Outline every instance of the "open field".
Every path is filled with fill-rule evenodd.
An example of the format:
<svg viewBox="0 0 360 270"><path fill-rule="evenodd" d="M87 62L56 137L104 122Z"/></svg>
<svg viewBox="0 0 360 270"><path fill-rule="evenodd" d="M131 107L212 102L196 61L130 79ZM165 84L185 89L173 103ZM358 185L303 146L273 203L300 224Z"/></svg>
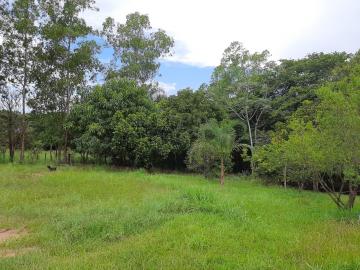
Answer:
<svg viewBox="0 0 360 270"><path fill-rule="evenodd" d="M360 209L358 205L350 215L338 211L326 195L292 190L285 191L278 187L266 187L255 181L235 177L227 178L223 189L214 181L207 181L199 176L171 174L148 174L143 171L114 171L99 167L61 167L52 174L42 165L11 165L1 164L0 171L0 269L288 269L360 269L360 225L356 218ZM6 229L12 229L8 233L14 235L5 240L1 238Z"/></svg>

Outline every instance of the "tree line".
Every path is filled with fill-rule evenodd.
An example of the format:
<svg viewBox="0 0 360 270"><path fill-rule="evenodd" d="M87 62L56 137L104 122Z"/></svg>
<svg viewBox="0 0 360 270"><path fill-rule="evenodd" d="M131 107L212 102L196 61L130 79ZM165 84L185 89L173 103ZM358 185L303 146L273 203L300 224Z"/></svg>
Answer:
<svg viewBox="0 0 360 270"><path fill-rule="evenodd" d="M160 59L171 54L175 42L164 30L152 28L148 16L137 12L127 15L125 23L119 23L111 18L106 18L101 29L92 29L81 16L85 11L96 10L96 3L91 0L18 0L9 2L0 0L0 145L3 157L7 152L10 161L14 162L16 149L19 153L19 162L25 162L25 152L35 153L44 150L55 152L57 162L69 163L76 155L81 162L136 167L200 171L207 177L218 175L223 185L225 172L256 174L268 181L317 190L325 191L340 208L353 208L360 180L360 97L359 92L360 76L360 53L351 54L343 52L309 54L305 58L273 61L268 51L250 52L239 42L233 42L224 51L220 64L214 69L210 83L201 85L198 89L184 89L172 96L166 96L155 79L160 66ZM113 49L113 56L109 65L100 62L100 53L105 46ZM348 201L344 203L344 194L349 194Z"/></svg>

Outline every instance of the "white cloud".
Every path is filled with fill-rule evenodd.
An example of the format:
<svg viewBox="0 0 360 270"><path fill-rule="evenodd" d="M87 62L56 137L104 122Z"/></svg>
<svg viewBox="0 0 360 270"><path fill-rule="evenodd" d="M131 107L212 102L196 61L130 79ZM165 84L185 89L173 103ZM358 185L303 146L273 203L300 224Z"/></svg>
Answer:
<svg viewBox="0 0 360 270"><path fill-rule="evenodd" d="M158 82L159 83L159 87L163 90L165 91L165 93L167 96L174 95L177 93L176 87L176 83L172 83Z"/></svg>
<svg viewBox="0 0 360 270"><path fill-rule="evenodd" d="M223 50L234 40L241 41L251 51L269 49L275 59L289 57L300 57L314 51L328 51L341 50L354 51L359 44L360 32L359 23L360 1L355 0L239 0L125 0L97 0L97 6L101 9L99 14L86 14L87 20L93 25L99 27L106 16L114 17L117 21L124 22L126 14L136 11L149 15L152 25L156 28L161 28L167 31L176 40L175 54L167 60L202 66L215 66L219 63Z"/></svg>

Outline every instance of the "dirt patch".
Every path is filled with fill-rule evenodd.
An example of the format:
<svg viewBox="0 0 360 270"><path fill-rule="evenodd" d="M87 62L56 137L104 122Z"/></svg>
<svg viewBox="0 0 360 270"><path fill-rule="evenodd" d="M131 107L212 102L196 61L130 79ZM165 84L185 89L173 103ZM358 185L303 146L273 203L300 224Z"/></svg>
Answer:
<svg viewBox="0 0 360 270"><path fill-rule="evenodd" d="M12 249L0 250L0 258L9 258L26 254L27 253L34 251L38 250L37 249L36 247L26 247L28 248Z"/></svg>
<svg viewBox="0 0 360 270"><path fill-rule="evenodd" d="M21 230L13 229L0 229L0 243L2 243L6 241L18 238L26 234L27 233L25 229L19 229Z"/></svg>
<svg viewBox="0 0 360 270"><path fill-rule="evenodd" d="M31 177L39 178L47 174L42 172L36 172L38 173L33 173L32 172Z"/></svg>
<svg viewBox="0 0 360 270"><path fill-rule="evenodd" d="M0 244L5 242L8 241L19 238L27 234L27 233L26 229L22 228L23 229L0 229ZM9 258L26 254L26 253L37 250L37 248L35 247L25 247L27 248L9 249L0 249L0 259L3 258Z"/></svg>

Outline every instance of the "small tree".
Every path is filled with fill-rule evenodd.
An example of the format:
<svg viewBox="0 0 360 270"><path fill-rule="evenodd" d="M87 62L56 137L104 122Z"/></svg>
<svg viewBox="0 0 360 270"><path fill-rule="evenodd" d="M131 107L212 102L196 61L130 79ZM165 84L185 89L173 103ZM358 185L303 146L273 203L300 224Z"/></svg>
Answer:
<svg viewBox="0 0 360 270"><path fill-rule="evenodd" d="M256 169L256 173L259 175L265 175L275 177L281 182L282 182L285 189L287 188L288 178L288 163L286 152L285 142L288 136L288 130L282 127L280 128L278 127L277 131L271 134L271 143L259 147L258 146L256 150L253 158Z"/></svg>
<svg viewBox="0 0 360 270"><path fill-rule="evenodd" d="M213 119L200 127L198 139L195 142L189 152L188 159L188 164L189 168L197 170L199 169L203 169L205 176L215 166L215 162L220 164L220 184L224 185L225 167L225 163L230 163L232 150L235 148L235 133L230 121L224 121L220 123Z"/></svg>
<svg viewBox="0 0 360 270"><path fill-rule="evenodd" d="M320 179L322 187L325 189L339 207L351 209L353 207L360 183L360 119L360 102L359 81L358 76L352 76L346 80L322 88L317 93L321 100L317 110L317 118L319 133L318 142L324 154L323 166L326 179L322 178ZM343 202L342 195L346 186L348 186L348 193L349 195L348 202ZM336 189L334 183L340 180L341 184L340 188Z"/></svg>

